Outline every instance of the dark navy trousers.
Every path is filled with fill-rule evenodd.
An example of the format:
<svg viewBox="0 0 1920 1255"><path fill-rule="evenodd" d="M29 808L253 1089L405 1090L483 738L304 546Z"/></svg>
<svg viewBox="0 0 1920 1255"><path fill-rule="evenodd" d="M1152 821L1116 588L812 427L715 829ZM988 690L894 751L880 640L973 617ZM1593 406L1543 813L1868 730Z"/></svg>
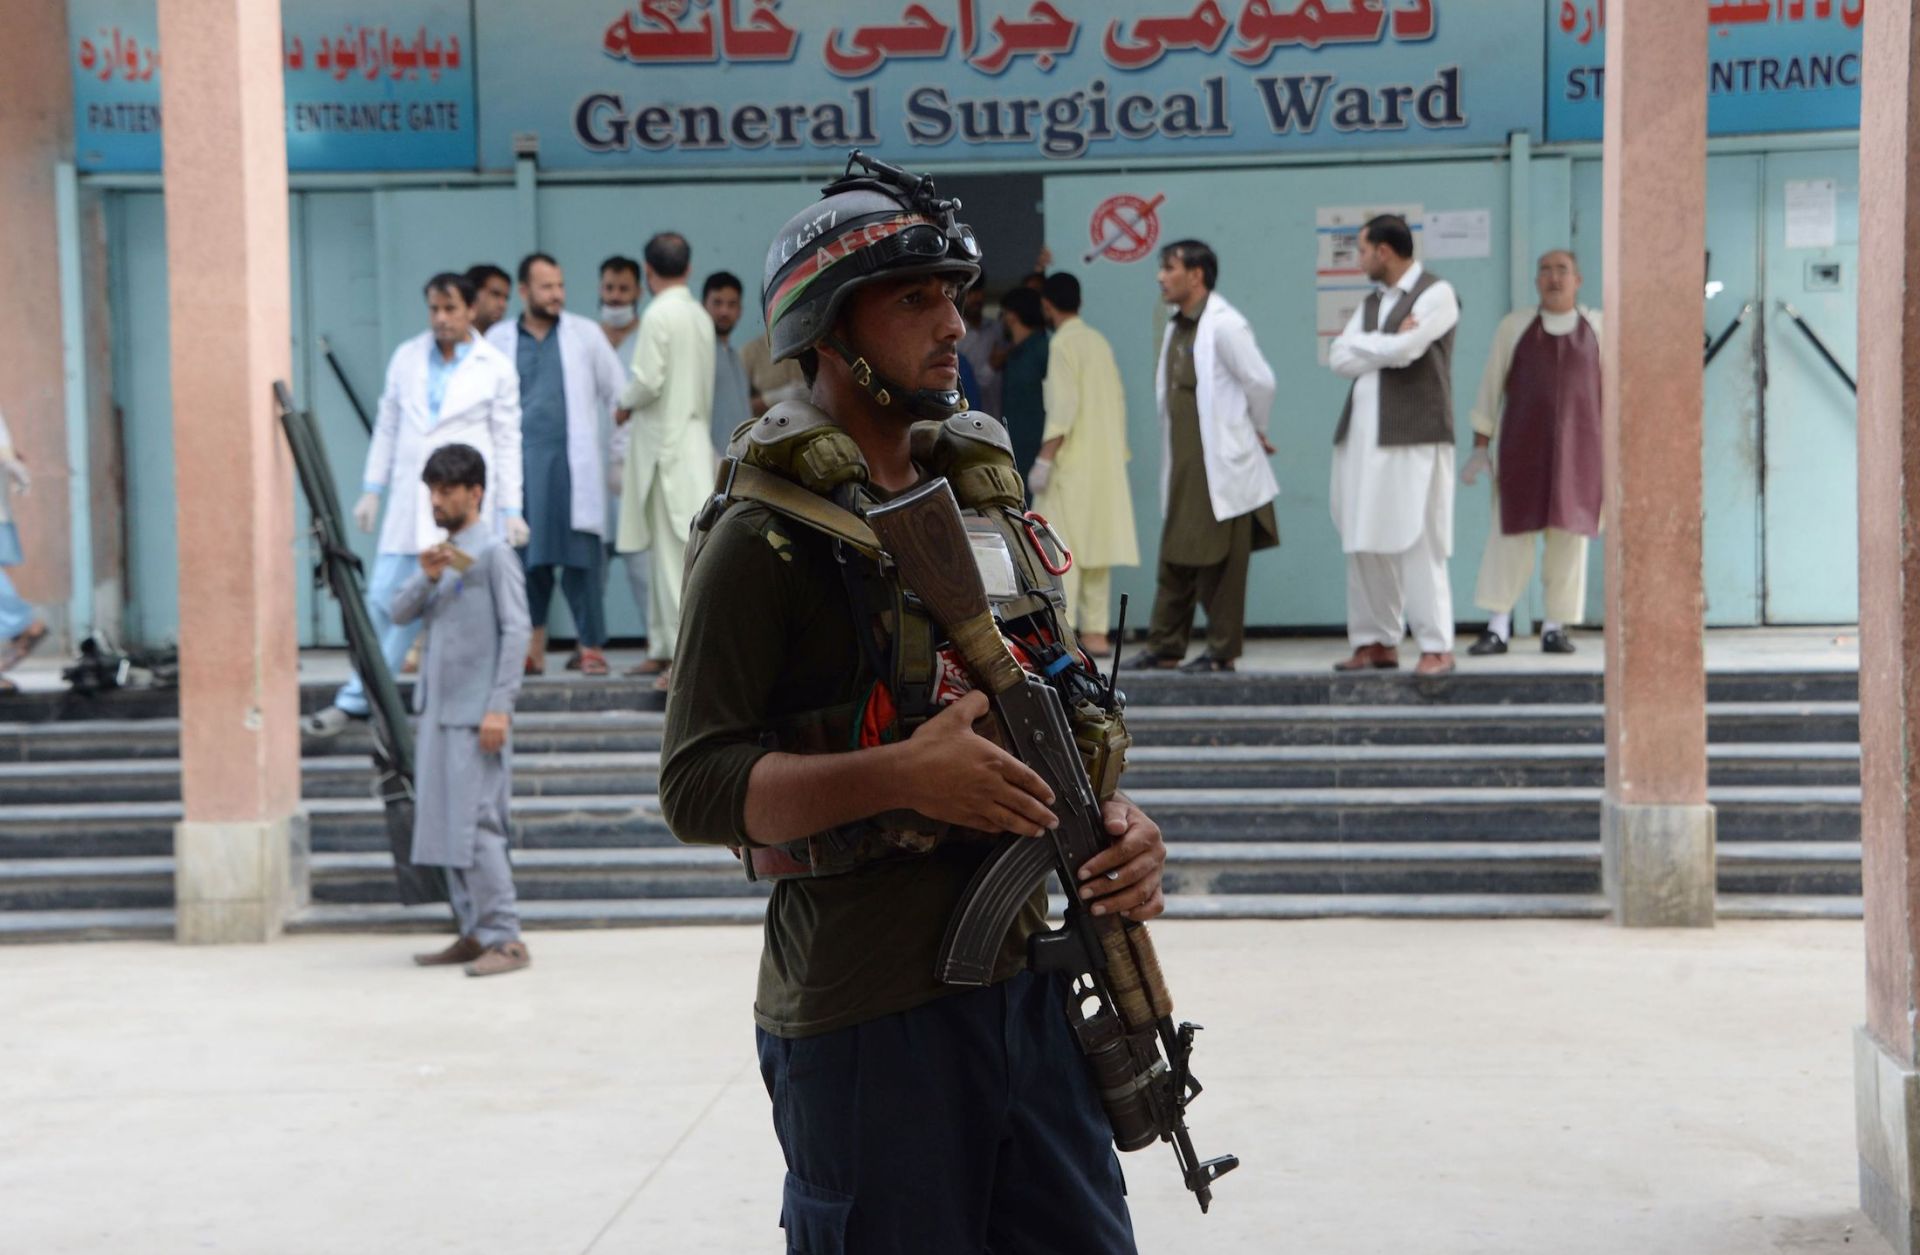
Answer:
<svg viewBox="0 0 1920 1255"><path fill-rule="evenodd" d="M759 1060L788 1166L781 1216L791 1255L1126 1255L1136 1250L1110 1129L1066 1019L1067 979L1024 972L999 986L946 996L916 1008L813 1037L784 1039L758 1029Z"/></svg>

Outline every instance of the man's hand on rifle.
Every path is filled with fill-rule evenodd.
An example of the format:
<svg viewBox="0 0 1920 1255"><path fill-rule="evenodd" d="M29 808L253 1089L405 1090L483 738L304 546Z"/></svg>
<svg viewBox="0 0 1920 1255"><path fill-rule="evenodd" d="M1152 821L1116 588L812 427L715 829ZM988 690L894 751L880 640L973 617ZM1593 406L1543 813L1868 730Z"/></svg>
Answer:
<svg viewBox="0 0 1920 1255"><path fill-rule="evenodd" d="M907 793L906 807L930 818L989 833L1008 832L1040 837L1059 823L1049 806L1054 799L1052 791L1039 774L973 730L974 723L990 714L986 694L974 690L925 723L906 742L899 776Z"/></svg>
<svg viewBox="0 0 1920 1255"><path fill-rule="evenodd" d="M1106 830L1114 843L1082 865L1080 898L1089 903L1093 914L1117 913L1138 923L1160 916L1166 910L1162 882L1166 853L1160 828L1130 800L1118 795L1103 804Z"/></svg>

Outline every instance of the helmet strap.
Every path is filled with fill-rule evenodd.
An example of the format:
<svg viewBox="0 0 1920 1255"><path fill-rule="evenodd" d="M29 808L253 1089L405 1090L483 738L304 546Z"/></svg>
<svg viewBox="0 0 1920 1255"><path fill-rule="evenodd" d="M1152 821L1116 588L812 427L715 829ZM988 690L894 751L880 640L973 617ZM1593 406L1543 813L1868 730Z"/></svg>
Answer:
<svg viewBox="0 0 1920 1255"><path fill-rule="evenodd" d="M847 363L852 380L864 390L882 407L898 407L915 420L941 420L967 410L970 406L963 390L909 389L875 371L866 359L836 334L830 333L819 342L830 348Z"/></svg>

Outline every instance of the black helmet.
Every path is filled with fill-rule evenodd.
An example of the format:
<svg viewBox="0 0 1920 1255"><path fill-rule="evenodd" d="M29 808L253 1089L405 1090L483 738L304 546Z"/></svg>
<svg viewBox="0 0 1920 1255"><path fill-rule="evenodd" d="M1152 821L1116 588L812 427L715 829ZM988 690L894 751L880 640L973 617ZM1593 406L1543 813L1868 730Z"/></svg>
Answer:
<svg viewBox="0 0 1920 1255"><path fill-rule="evenodd" d="M955 274L971 282L980 275L980 249L970 229L955 218L961 202L935 196L932 177L918 176L853 150L844 176L823 189L823 199L788 221L769 248L764 271L763 304L772 360L791 359L828 341L855 367L855 377L883 404L899 403L917 417L943 417L967 408L960 391L906 390L872 373L863 357L833 337L834 322L848 294L866 283L925 274Z"/></svg>

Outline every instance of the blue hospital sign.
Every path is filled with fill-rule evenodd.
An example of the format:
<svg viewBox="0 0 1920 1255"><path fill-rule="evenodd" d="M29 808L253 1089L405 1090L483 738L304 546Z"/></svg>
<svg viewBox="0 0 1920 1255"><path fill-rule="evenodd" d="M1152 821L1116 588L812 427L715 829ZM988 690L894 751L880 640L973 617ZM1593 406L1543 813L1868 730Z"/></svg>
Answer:
<svg viewBox="0 0 1920 1255"><path fill-rule="evenodd" d="M1865 0L1691 0L1708 8L1709 134L1718 135L1857 128L1860 115L1861 25ZM1548 138L1554 141L1594 140L1603 135L1606 0L1552 0L1547 36Z"/></svg>
<svg viewBox="0 0 1920 1255"><path fill-rule="evenodd" d="M1060 0L931 0L851 6L776 0L608 0L553 7L476 0L482 115L481 160L488 167L510 165L515 134L538 134L543 168L613 168L666 161L687 165L778 165L817 160L856 144L899 161L1203 155L1502 142L1512 129L1539 131L1544 12L1537 5L1498 0L1118 0L1098 5Z"/></svg>
<svg viewBox="0 0 1920 1255"><path fill-rule="evenodd" d="M472 168L476 158L471 13L466 0L290 0L283 8L283 58L289 169L310 171ZM74 84L76 165L85 170L157 171L162 163L161 51L155 0L74 0L68 15Z"/></svg>

